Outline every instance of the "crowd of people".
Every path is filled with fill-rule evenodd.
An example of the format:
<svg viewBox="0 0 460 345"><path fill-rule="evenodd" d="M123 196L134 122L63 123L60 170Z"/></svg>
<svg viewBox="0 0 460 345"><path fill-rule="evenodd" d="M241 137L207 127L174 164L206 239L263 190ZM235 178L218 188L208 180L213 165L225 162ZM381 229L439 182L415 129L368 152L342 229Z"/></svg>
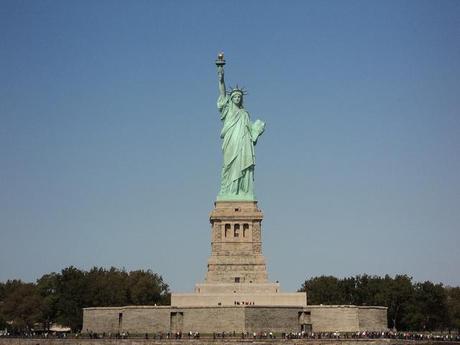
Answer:
<svg viewBox="0 0 460 345"><path fill-rule="evenodd" d="M163 332L148 334L147 332L143 337L146 339L200 339L200 337L218 339L234 338L247 339L313 339L386 339L431 341L429 340L442 341L460 341L460 333L455 333L400 332L390 331L384 331L380 332L376 331L344 332L288 332L276 333L271 331L251 332L215 332L211 334L206 334L202 335L198 332L192 331L185 333L179 331L175 332ZM104 333L99 335L89 332L90 337L94 338L98 337L103 338L112 337L124 339L131 336L128 332L114 335ZM131 337L141 338L143 335L133 335Z"/></svg>
<svg viewBox="0 0 460 345"><path fill-rule="evenodd" d="M311 339L388 339L411 340L425 340L448 341L460 341L460 334L456 333L426 333L416 332L404 332L386 331L382 332L370 331L361 331L359 332L314 332L282 333L282 338L287 339L304 339L302 338Z"/></svg>
<svg viewBox="0 0 460 345"><path fill-rule="evenodd" d="M287 340L294 339L328 339L332 340L337 339L390 339L401 340L424 341L445 341L460 342L460 333L438 333L416 332L406 332L384 331L380 332L372 331L348 332L288 332L276 333L271 331L251 332L217 332L202 335L198 332L194 331L190 331L186 333L180 331L174 332L166 332L138 334L131 334L128 332L114 333L98 333L87 330L87 333L77 333L71 334L52 332L45 332L39 333L33 332L11 333L4 331L0 331L0 337L43 338L81 338L100 339L113 338L118 339L139 338L159 340L180 339L189 339L212 338L216 340L229 338L238 339L283 339Z"/></svg>

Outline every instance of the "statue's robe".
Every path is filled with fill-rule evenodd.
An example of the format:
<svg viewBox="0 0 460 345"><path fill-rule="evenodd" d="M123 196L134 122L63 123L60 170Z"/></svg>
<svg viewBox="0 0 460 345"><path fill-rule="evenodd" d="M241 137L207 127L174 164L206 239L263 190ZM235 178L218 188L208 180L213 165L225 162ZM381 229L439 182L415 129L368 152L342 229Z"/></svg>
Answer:
<svg viewBox="0 0 460 345"><path fill-rule="evenodd" d="M263 123L259 120L259 126L254 127L250 120L249 113L243 108L238 108L231 100L230 96L219 96L217 106L221 114L221 119L223 122L223 127L221 132L223 157L223 164L221 176L221 189L219 195L219 199L254 200L255 197L253 189L255 158L254 146L258 136L263 132Z"/></svg>

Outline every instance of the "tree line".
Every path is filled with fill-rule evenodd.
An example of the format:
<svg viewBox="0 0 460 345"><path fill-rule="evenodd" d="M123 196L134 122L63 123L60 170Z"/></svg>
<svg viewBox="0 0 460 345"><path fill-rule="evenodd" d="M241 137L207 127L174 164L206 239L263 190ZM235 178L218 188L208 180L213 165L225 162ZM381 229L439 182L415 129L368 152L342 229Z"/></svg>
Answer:
<svg viewBox="0 0 460 345"><path fill-rule="evenodd" d="M121 306L130 305L166 305L170 303L170 297L169 288L161 276L149 270L139 270L127 272L113 267L109 269L95 267L88 271L81 270L71 266L58 273L45 274L34 283L27 283L20 280L9 280L5 283L0 283L0 329L8 328L12 332L25 332L39 328L47 330L53 322L70 327L74 331L80 330L82 326L82 308L89 307Z"/></svg>
<svg viewBox="0 0 460 345"><path fill-rule="evenodd" d="M113 267L109 269L95 267L88 271L81 270L71 266L58 273L45 274L34 283L28 283L17 280L9 280L0 284L0 330L7 328L14 332L25 332L39 328L47 330L53 322L70 327L75 331L80 330L82 326L82 308L89 307L123 306L128 305L170 305L170 289L161 276L149 270L124 271ZM460 330L460 287L448 287L430 282L413 282L411 276L401 275L379 277L364 274L340 279L332 276L314 277L306 280L298 291L306 291L309 305L315 304L384 306L388 307L388 326L397 330L410 331Z"/></svg>
<svg viewBox="0 0 460 345"><path fill-rule="evenodd" d="M460 287L446 287L441 284L436 284L429 281L421 282L413 282L411 277L404 275L397 275L393 277L387 275L383 277L364 274L340 279L332 276L325 276L315 277L305 280L299 291L306 291L308 304L340 305L353 304L351 305L384 306L388 307L388 327L399 330L418 331L454 330L460 331Z"/></svg>

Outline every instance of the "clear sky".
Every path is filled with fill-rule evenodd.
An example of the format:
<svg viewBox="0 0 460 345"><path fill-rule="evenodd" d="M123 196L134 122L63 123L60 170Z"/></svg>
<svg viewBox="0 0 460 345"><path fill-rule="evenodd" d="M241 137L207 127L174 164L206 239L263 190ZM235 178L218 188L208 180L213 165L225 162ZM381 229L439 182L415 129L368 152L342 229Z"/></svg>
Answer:
<svg viewBox="0 0 460 345"><path fill-rule="evenodd" d="M271 281L279 280L286 291L298 289L305 278L324 274L341 277L364 273L380 275L406 273L418 281L428 280L460 286L460 1L34 1L0 1L0 282L16 277L30 282L45 274L72 265L86 270L96 266L154 270L164 276L172 291L191 292L195 283L203 281L210 249L210 228L208 217L218 191L221 161L220 124L216 103L218 93L215 60L218 51L226 52L226 85L243 85L250 91L244 102L253 119L266 120L267 128L257 145L256 190L263 216L263 247Z"/></svg>

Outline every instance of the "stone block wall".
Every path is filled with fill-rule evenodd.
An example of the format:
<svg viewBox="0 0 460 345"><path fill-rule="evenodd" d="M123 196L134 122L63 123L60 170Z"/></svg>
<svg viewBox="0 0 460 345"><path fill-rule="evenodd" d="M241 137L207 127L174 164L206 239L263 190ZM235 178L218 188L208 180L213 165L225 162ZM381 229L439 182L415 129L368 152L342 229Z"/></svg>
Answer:
<svg viewBox="0 0 460 345"><path fill-rule="evenodd" d="M119 313L121 313L122 308L118 307L99 307L97 308L85 308L83 312L83 321L82 332L88 332L90 331L100 333L104 332L109 333L115 334L121 331L119 323Z"/></svg>
<svg viewBox="0 0 460 345"><path fill-rule="evenodd" d="M333 332L337 331L348 332L354 332L359 330L359 326L358 315L356 306L307 306L306 310L312 313L310 317L312 325L312 332Z"/></svg>
<svg viewBox="0 0 460 345"><path fill-rule="evenodd" d="M169 307L135 306L123 308L123 317L122 328L124 332L136 333L155 332L155 333L169 331L170 327L170 318L171 308Z"/></svg>
<svg viewBox="0 0 460 345"><path fill-rule="evenodd" d="M368 330L383 331L388 329L387 320L387 307L367 307L363 306L358 308L358 312L359 326L360 330Z"/></svg>
<svg viewBox="0 0 460 345"><path fill-rule="evenodd" d="M244 313L244 308L240 307L204 307L200 308L190 308L176 309L183 311L183 326L182 330L185 332L192 331L198 331L202 333L224 332L241 332L244 328L244 322L245 318Z"/></svg>
<svg viewBox="0 0 460 345"><path fill-rule="evenodd" d="M82 332L109 333L115 334L125 332L133 333L158 332L169 332L170 328L170 307L144 306L126 306L128 307L106 308L85 308L83 315L83 323Z"/></svg>
<svg viewBox="0 0 460 345"><path fill-rule="evenodd" d="M280 292L280 283L250 283L252 284L238 283L226 284L222 283L218 284L205 284L199 283L195 285L195 293L200 293L219 294L232 292L235 293L259 294L264 293L276 293Z"/></svg>
<svg viewBox="0 0 460 345"><path fill-rule="evenodd" d="M306 307L305 311L310 312L310 320L313 332L333 332L337 331L342 332L371 331L380 331L387 330L387 307L371 306L337 305L315 305Z"/></svg>
<svg viewBox="0 0 460 345"><path fill-rule="evenodd" d="M226 332L258 332L262 331L283 332L297 332L301 330L302 325L310 326L313 332L334 332L379 331L387 329L387 307L330 306L309 306L305 307L285 306L259 306L254 306L177 307L161 306L132 306L116 308L84 308L83 332L111 333L126 332L134 334L183 331L181 332L196 331L201 333Z"/></svg>
<svg viewBox="0 0 460 345"><path fill-rule="evenodd" d="M172 294L171 299L171 303L173 307L203 307L207 306L211 307L224 306L235 306L235 302L238 302L242 304L246 302L258 306L290 306L301 307L306 306L306 294L304 293L252 293L235 293L219 294L191 293L189 294Z"/></svg>
<svg viewBox="0 0 460 345"><path fill-rule="evenodd" d="M271 307L253 307L249 308L245 308L246 317L245 320L245 330L252 332L269 332L269 331L282 333L285 332L299 332L300 328L298 320L301 309L297 308L283 307L269 308Z"/></svg>

